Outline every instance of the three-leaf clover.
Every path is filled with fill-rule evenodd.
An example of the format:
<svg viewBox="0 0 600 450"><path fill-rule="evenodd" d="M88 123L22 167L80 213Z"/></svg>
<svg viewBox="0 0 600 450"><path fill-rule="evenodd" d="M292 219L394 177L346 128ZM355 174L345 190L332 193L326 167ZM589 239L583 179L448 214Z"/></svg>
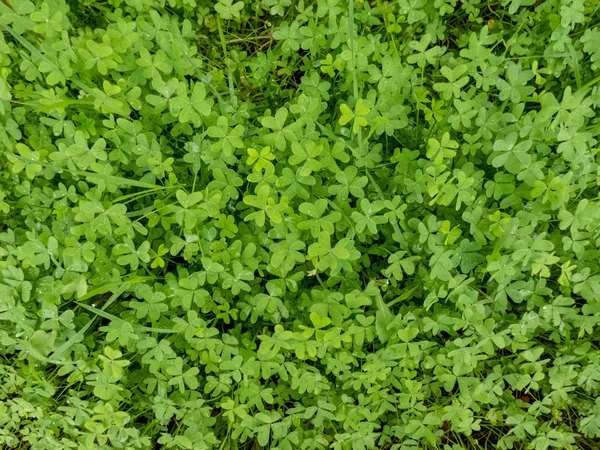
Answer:
<svg viewBox="0 0 600 450"><path fill-rule="evenodd" d="M244 127L240 124L236 125L232 130L229 126L229 121L227 117L221 116L217 119L217 125L209 127L207 131L207 135L218 140L213 146L213 148L222 150L227 155L232 155L235 148L236 149L243 148L244 144L241 138L244 132Z"/></svg>
<svg viewBox="0 0 600 450"><path fill-rule="evenodd" d="M295 165L303 164L299 170L299 174L304 177L308 176L313 172L318 172L321 168L321 164L317 157L323 152L323 146L310 140L305 140L300 143L296 142L292 142L292 151L293 155L288 160L290 164Z"/></svg>
<svg viewBox="0 0 600 450"><path fill-rule="evenodd" d="M296 265L305 261L305 257L301 250L305 249L305 244L299 239L297 235L290 234L282 241L273 244L269 247L272 253L270 263L274 268L281 268L281 269L285 275L292 270Z"/></svg>
<svg viewBox="0 0 600 450"><path fill-rule="evenodd" d="M360 128L368 125L368 121L367 116L371 110L370 104L365 100L359 98L353 111L347 104L343 104L340 106L341 116L339 120L340 125L344 125L352 121L352 131L356 134L360 129Z"/></svg>
<svg viewBox="0 0 600 450"><path fill-rule="evenodd" d="M172 65L166 52L161 49L159 49L153 56L146 48L141 48L139 57L135 62L143 69L144 77L148 79L154 79L160 77L161 74L168 75L172 72Z"/></svg>
<svg viewBox="0 0 600 450"><path fill-rule="evenodd" d="M86 70L92 70L95 66L101 75L107 75L108 70L116 68L118 64L116 58L110 58L115 53L111 46L105 43L98 43L92 40L86 40L86 48L81 48L79 52L85 63Z"/></svg>
<svg viewBox="0 0 600 450"><path fill-rule="evenodd" d="M149 256L150 244L148 241L144 241L138 248L130 238L124 238L124 242L116 245L113 249L113 253L118 256L116 262L121 265L129 265L132 270L136 270L139 266L140 262L147 263L150 261L150 254Z"/></svg>
<svg viewBox="0 0 600 450"><path fill-rule="evenodd" d="M282 151L286 149L288 141L295 142L299 139L296 134L298 130L298 122L293 122L286 126L286 123L289 113L286 107L279 109L274 116L266 116L260 119L261 124L266 128L272 130L272 132L264 136L264 141L269 145L274 145L277 149Z"/></svg>
<svg viewBox="0 0 600 450"><path fill-rule="evenodd" d="M240 11L244 8L244 3L241 1L234 3L234 0L218 0L214 7L217 12L222 19L228 20L233 17L238 18L240 17Z"/></svg>
<svg viewBox="0 0 600 450"><path fill-rule="evenodd" d="M258 210L247 215L244 220L249 221L254 220L257 226L261 227L264 226L267 217L274 223L280 223L283 219L282 213L288 206L282 203L276 204L274 199L270 195L271 189L268 185L264 184L256 188L256 195L244 195L243 202L247 205L255 208Z"/></svg>
<svg viewBox="0 0 600 450"><path fill-rule="evenodd" d="M462 90L469 80L469 76L464 74L469 70L467 66L461 63L452 69L447 66L443 66L440 71L448 81L435 83L434 82L433 89L441 93L444 100L449 100L453 97L459 97Z"/></svg>
<svg viewBox="0 0 600 450"><path fill-rule="evenodd" d="M494 152L492 155L492 165L497 168L504 167L512 174L516 174L528 167L531 160L531 156L528 152L532 145L531 141L527 140L517 143L518 138L517 133L513 132L508 135L504 138L496 141L493 146Z"/></svg>
<svg viewBox="0 0 600 450"><path fill-rule="evenodd" d="M360 208L362 212L354 211L352 212L351 217L354 221L356 226L356 232L361 233L367 228L371 234L377 234L377 225L382 224L387 222L387 218L383 215L375 215L384 208L384 205L380 202L371 203L368 199L364 198L359 201Z"/></svg>
<svg viewBox="0 0 600 450"><path fill-rule="evenodd" d="M449 133L445 132L439 142L436 138L430 138L427 145L427 157L433 160L433 163L437 165L442 163L446 159L452 159L456 154L456 150L458 147L458 142L451 139Z"/></svg>
<svg viewBox="0 0 600 450"><path fill-rule="evenodd" d="M249 165L253 166L253 170L260 173L263 169L267 171L275 167L271 161L275 159L275 155L271 151L271 147L267 146L261 149L260 154L255 148L249 148L247 151L249 155L246 162Z"/></svg>
<svg viewBox="0 0 600 450"><path fill-rule="evenodd" d="M328 189L328 193L335 195L337 200L346 200L349 195L359 198L364 197L365 193L363 188L368 184L368 176L358 176L358 169L354 166L349 166L343 171L339 172L335 175L335 179L340 184L330 185Z"/></svg>

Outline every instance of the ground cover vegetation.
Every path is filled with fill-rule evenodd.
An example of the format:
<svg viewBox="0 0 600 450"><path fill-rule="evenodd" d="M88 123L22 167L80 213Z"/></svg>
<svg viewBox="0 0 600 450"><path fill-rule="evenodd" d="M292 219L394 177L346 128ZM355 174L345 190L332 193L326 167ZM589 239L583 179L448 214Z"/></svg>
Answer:
<svg viewBox="0 0 600 450"><path fill-rule="evenodd" d="M595 0L252 0L1 0L0 13L0 449L446 449L597 449L600 438L600 226L598 145L600 94L600 3Z"/></svg>

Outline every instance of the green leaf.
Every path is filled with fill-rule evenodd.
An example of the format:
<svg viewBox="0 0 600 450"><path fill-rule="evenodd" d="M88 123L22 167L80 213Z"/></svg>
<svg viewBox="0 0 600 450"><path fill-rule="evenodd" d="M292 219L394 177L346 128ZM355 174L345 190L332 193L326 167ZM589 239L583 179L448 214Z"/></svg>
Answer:
<svg viewBox="0 0 600 450"><path fill-rule="evenodd" d="M327 327L327 326L331 324L331 320L327 317L321 317L318 313L314 312L310 312L310 319L314 327L318 329Z"/></svg>
<svg viewBox="0 0 600 450"><path fill-rule="evenodd" d="M29 340L30 350L34 357L40 357L44 358L48 356L54 349L54 345L56 338L56 332L47 333L41 330L38 330L33 333Z"/></svg>

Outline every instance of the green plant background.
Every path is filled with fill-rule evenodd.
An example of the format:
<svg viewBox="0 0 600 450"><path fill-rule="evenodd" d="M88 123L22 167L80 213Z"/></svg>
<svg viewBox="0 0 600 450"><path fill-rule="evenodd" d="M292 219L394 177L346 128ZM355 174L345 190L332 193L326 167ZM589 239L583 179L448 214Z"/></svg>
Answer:
<svg viewBox="0 0 600 450"><path fill-rule="evenodd" d="M595 0L370 0L100 0L1 0L0 15L0 449L259 449L597 449L600 436L600 225L598 148L600 93L600 4Z"/></svg>

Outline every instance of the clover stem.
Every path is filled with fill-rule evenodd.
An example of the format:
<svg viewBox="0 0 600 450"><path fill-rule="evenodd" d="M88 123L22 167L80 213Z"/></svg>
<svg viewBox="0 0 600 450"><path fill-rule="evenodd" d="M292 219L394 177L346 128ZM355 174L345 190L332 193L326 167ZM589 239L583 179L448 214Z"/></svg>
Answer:
<svg viewBox="0 0 600 450"><path fill-rule="evenodd" d="M358 83L356 71L355 49L354 34L354 0L350 0L349 5L349 9L348 30L351 50L352 66L353 88L353 95L356 101L358 101ZM357 135L358 137L358 144L360 149L363 150L362 135L361 129L359 126Z"/></svg>
<svg viewBox="0 0 600 450"><path fill-rule="evenodd" d="M233 74L231 68L231 62L228 53L227 48L227 44L224 35L223 31L220 17L217 17L217 23L218 31L223 51L227 66L228 76L228 84L230 96L232 102L235 107L237 104L237 98L234 90L233 81Z"/></svg>

